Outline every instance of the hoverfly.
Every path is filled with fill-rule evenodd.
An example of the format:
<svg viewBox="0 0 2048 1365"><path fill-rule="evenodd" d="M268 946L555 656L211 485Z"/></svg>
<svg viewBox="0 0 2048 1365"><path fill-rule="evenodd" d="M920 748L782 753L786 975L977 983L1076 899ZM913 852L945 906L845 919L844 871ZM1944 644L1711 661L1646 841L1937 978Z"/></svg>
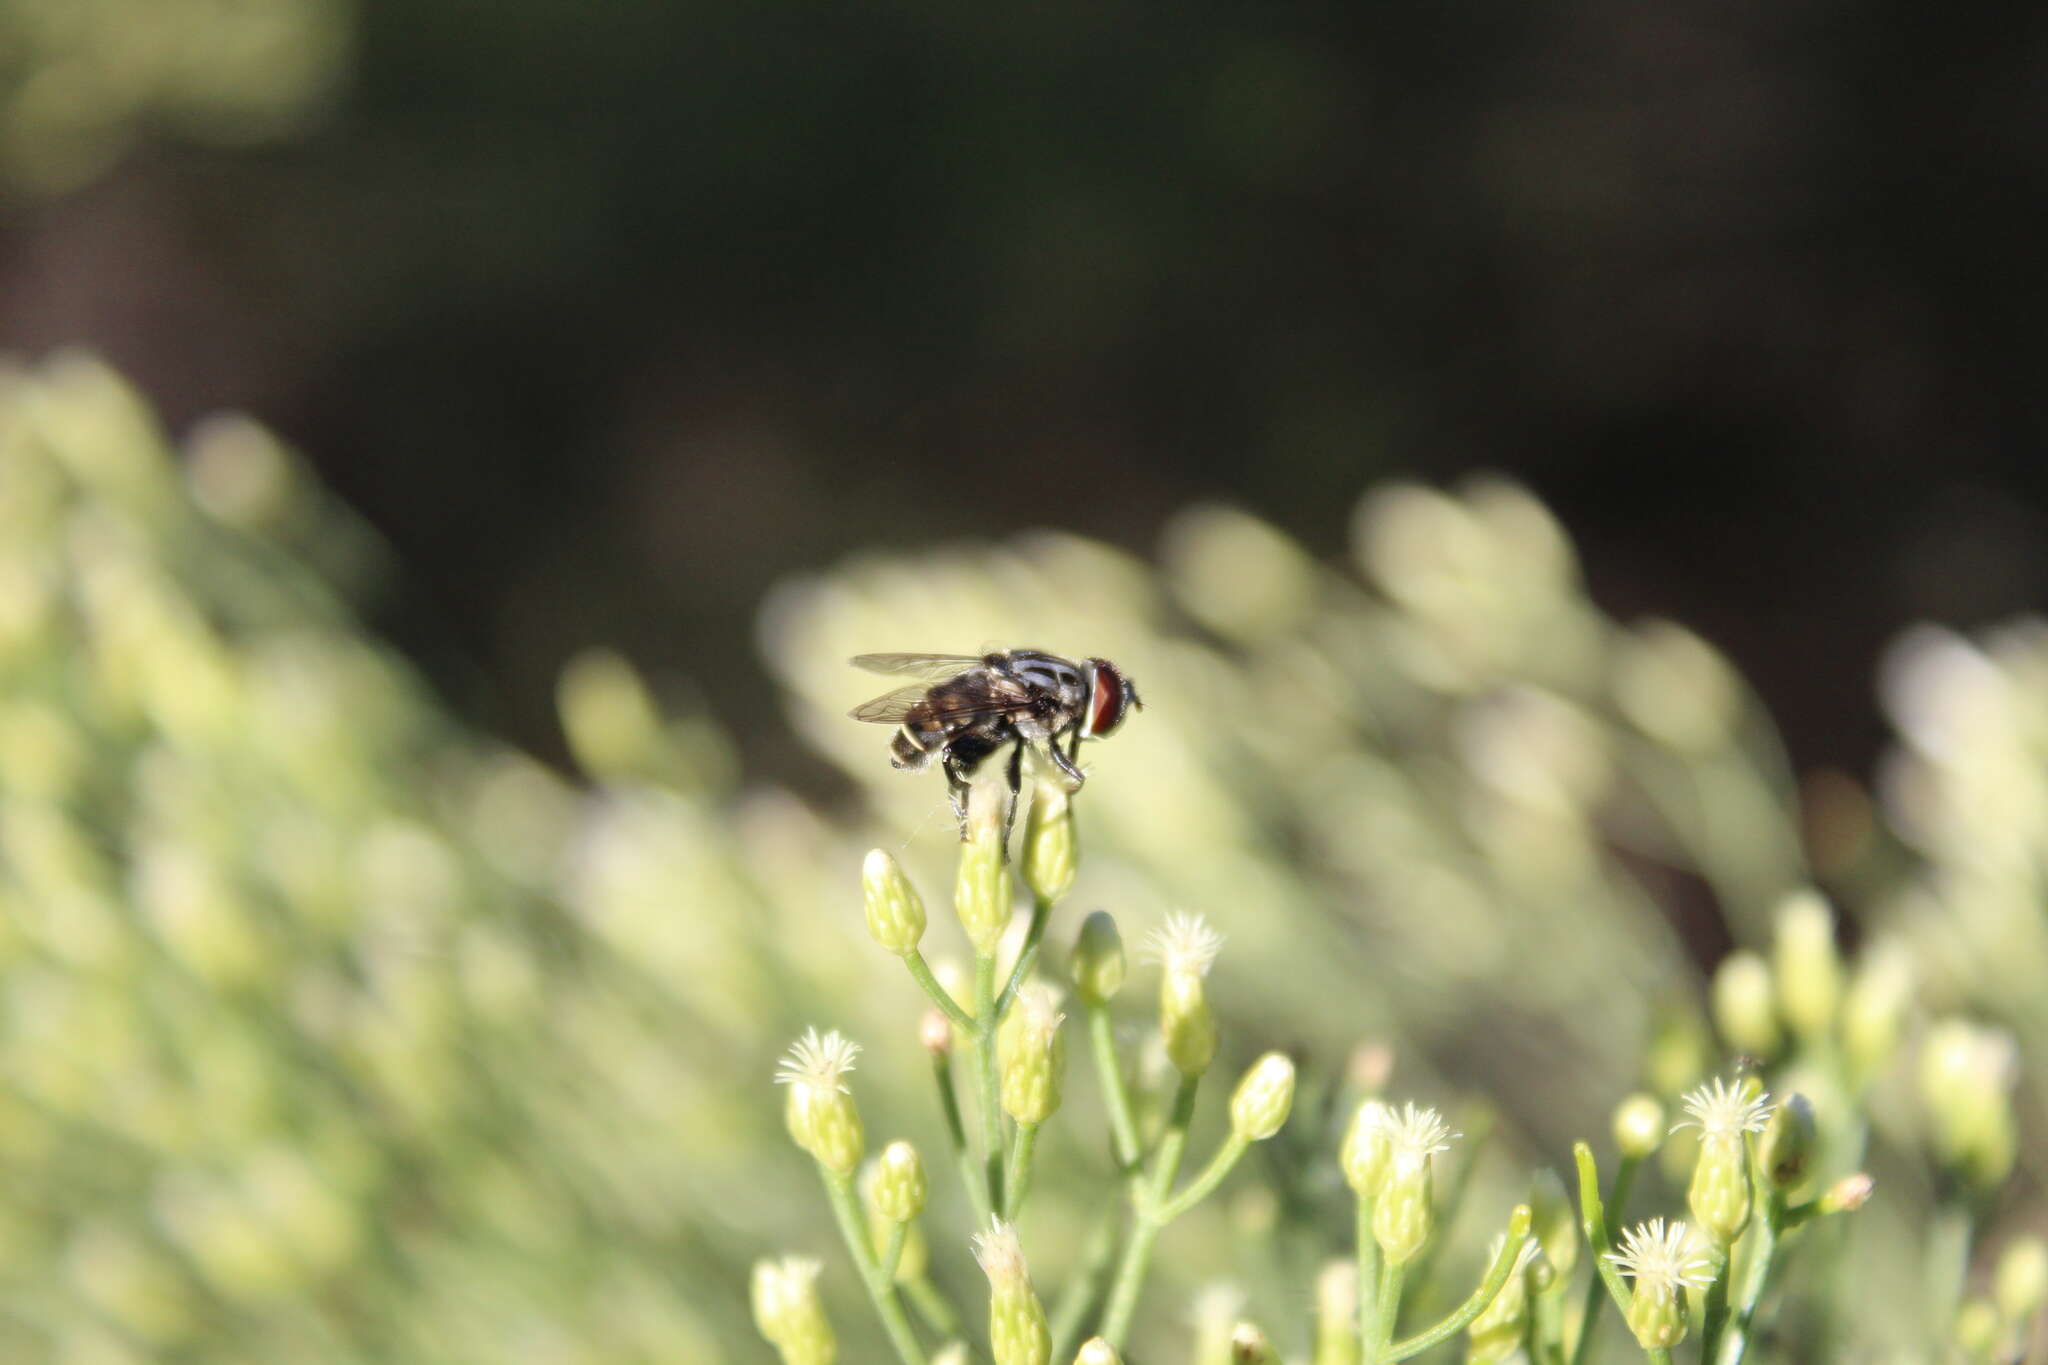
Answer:
<svg viewBox="0 0 2048 1365"><path fill-rule="evenodd" d="M971 776L983 761L1006 744L1014 745L1006 773L1012 798L1020 791L1024 747L1037 746L1077 789L1085 779L1075 760L1081 740L1102 737L1118 728L1130 708L1143 706L1133 683L1112 662L1096 657L1077 662L1038 650L1018 649L977 655L906 653L863 654L851 660L854 665L877 673L911 675L920 679L856 707L849 714L855 720L900 726L891 742L892 764L900 770L921 770L937 758L946 772L953 808L964 827Z"/></svg>

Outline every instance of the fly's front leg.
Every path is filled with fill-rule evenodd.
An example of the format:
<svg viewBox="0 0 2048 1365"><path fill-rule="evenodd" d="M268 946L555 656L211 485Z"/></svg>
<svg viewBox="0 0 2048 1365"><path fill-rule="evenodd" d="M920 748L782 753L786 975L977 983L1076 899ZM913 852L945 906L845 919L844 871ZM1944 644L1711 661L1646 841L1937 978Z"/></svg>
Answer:
<svg viewBox="0 0 2048 1365"><path fill-rule="evenodd" d="M1004 829L1004 841L1007 849L1020 798L1022 778L1022 764L1024 749L1024 741L1020 739L1013 746L1011 755L1006 767L1006 777L1009 794L1009 802Z"/></svg>
<svg viewBox="0 0 2048 1365"><path fill-rule="evenodd" d="M1074 790L1078 791L1085 781L1085 775L1069 754L1062 752L1056 738L1047 744L1046 748L1053 762L1069 780ZM1073 746L1074 752L1078 751L1079 737L1077 731Z"/></svg>
<svg viewBox="0 0 2048 1365"><path fill-rule="evenodd" d="M948 782L950 801L960 829L961 838L964 843L968 836L968 820L971 783L952 754L948 753L941 762Z"/></svg>

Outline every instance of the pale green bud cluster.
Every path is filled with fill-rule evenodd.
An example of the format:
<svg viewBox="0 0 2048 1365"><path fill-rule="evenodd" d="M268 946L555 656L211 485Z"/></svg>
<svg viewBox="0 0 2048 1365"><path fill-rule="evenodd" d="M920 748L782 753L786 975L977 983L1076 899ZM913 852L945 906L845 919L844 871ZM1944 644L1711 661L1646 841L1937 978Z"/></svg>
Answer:
<svg viewBox="0 0 2048 1365"><path fill-rule="evenodd" d="M1084 919L1069 964L1069 973L1078 998L1089 1007L1101 1007L1117 994L1124 982L1126 967L1124 947L1113 916L1098 909Z"/></svg>
<svg viewBox="0 0 2048 1365"><path fill-rule="evenodd" d="M1357 1264L1349 1259L1327 1263L1317 1277L1313 1365L1358 1365L1361 1352L1356 1329L1359 1286Z"/></svg>
<svg viewBox="0 0 2048 1365"><path fill-rule="evenodd" d="M1071 805L1071 795L1062 780L1046 779L1034 785L1027 818L1021 860L1025 883L1037 897L1048 902L1059 902L1071 888L1077 872L1078 851Z"/></svg>
<svg viewBox="0 0 2048 1365"><path fill-rule="evenodd" d="M882 1218L894 1223L907 1223L917 1218L926 1206L929 1190L927 1176L919 1154L910 1142L899 1140L890 1143L880 1154L872 1187L874 1206Z"/></svg>
<svg viewBox="0 0 2048 1365"><path fill-rule="evenodd" d="M1770 967L1760 955L1744 948L1728 955L1715 972L1711 987L1711 1005L1716 1027L1732 1050L1764 1060L1777 1054L1783 1042L1777 1015L1776 992Z"/></svg>
<svg viewBox="0 0 2048 1365"><path fill-rule="evenodd" d="M1340 1150L1340 1165L1348 1185L1360 1197L1376 1196L1384 1180L1391 1158L1391 1143L1385 1127L1391 1114L1387 1105L1378 1099L1367 1099L1360 1102L1346 1131Z"/></svg>
<svg viewBox="0 0 2048 1365"><path fill-rule="evenodd" d="M1233 1095L1230 1106L1231 1129L1234 1136L1245 1141L1261 1141L1271 1137L1285 1124L1292 1105L1295 1087L1295 1066L1284 1054L1273 1052L1264 1055L1246 1072Z"/></svg>
<svg viewBox="0 0 2048 1365"><path fill-rule="evenodd" d="M1051 1338L1047 1317L1031 1283L1027 1266L1014 1227L997 1219L986 1232L975 1236L973 1251L990 1284L990 1344L995 1365L1049 1365Z"/></svg>
<svg viewBox="0 0 2048 1365"><path fill-rule="evenodd" d="M1388 1161L1373 1210L1373 1235L1383 1257L1391 1264L1405 1264L1423 1248L1434 1229L1432 1157L1447 1150L1450 1139L1456 1138L1433 1109L1419 1108L1410 1101L1399 1114L1390 1114L1383 1124L1389 1147Z"/></svg>
<svg viewBox="0 0 2048 1365"><path fill-rule="evenodd" d="M1057 1010L1057 999L1049 986L1033 985L1021 991L1015 1009L1004 1019L999 1035L1001 1101L1005 1111L1019 1123L1042 1124L1060 1107L1065 1068L1065 1042L1060 1028L1065 1016Z"/></svg>
<svg viewBox="0 0 2048 1365"><path fill-rule="evenodd" d="M1531 1239L1521 1248L1515 1266L1500 1291L1468 1326L1467 1365L1499 1365L1514 1358L1520 1350L1528 1324L1530 1303L1528 1270L1539 1253L1538 1243ZM1497 1236L1488 1251L1489 1263L1500 1254L1505 1239Z"/></svg>
<svg viewBox="0 0 2048 1365"><path fill-rule="evenodd" d="M841 1078L852 1069L860 1048L835 1031L821 1036L812 1028L794 1045L777 1070L776 1081L788 1087L785 1114L787 1128L794 1140L831 1172L843 1178L852 1176L864 1153L864 1128L850 1091Z"/></svg>
<svg viewBox="0 0 2048 1365"><path fill-rule="evenodd" d="M837 1356L837 1344L816 1288L816 1281L822 1267L818 1260L791 1256L778 1261L765 1260L755 1263L751 1283L751 1304L757 1329L778 1351L785 1365L832 1365Z"/></svg>
<svg viewBox="0 0 2048 1365"><path fill-rule="evenodd" d="M1835 942L1833 916L1819 893L1804 889L1789 895L1779 908L1773 956L1780 1007L1794 1034L1810 1044L1830 1036L1842 998L1843 967Z"/></svg>
<svg viewBox="0 0 2048 1365"><path fill-rule="evenodd" d="M1935 1022L1923 1043L1920 1064L1920 1090L1931 1124L1934 1149L1943 1162L1980 1186L1991 1187L2002 1181L2014 1165L2017 1139L2010 1095L2018 1077L2018 1049L2010 1034L1956 1017Z"/></svg>
<svg viewBox="0 0 2048 1365"><path fill-rule="evenodd" d="M969 942L980 956L993 956L1014 910L1014 885L1004 840L1004 795L989 783L981 783L970 792L969 815L957 866L954 900L956 913Z"/></svg>
<svg viewBox="0 0 2048 1365"><path fill-rule="evenodd" d="M894 858L884 850L877 848L868 853L863 865L862 878L865 919L870 934L884 949L898 956L906 956L917 949L926 927L926 912L921 898Z"/></svg>

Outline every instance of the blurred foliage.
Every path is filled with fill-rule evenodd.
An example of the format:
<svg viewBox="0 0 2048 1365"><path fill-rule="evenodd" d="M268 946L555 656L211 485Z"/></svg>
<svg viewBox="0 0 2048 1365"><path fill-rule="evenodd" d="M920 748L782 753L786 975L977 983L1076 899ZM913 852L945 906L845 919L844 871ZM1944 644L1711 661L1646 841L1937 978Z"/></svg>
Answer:
<svg viewBox="0 0 2048 1365"><path fill-rule="evenodd" d="M349 602L386 572L382 547L267 434L239 418L208 419L174 450L141 402L98 362L71 354L0 374L0 1339L9 1358L110 1361L758 1360L744 1289L755 1256L831 1246L803 1157L783 1141L768 1074L786 1040L816 1022L874 1043L859 1080L876 1138L936 1131L915 1034L918 1001L865 938L858 875L864 848L884 842L925 887L945 886L954 845L939 783L889 771L884 732L843 718L867 681L842 663L853 652L1023 643L1112 657L1140 683L1148 707L1091 755L1074 908L1111 907L1135 932L1173 907L1200 908L1230 939L1213 981L1229 1067L1277 1045L1303 1057L1300 1139L1276 1194L1247 1188L1177 1227L1161 1303L1228 1275L1266 1304L1295 1304L1332 1243L1317 1202L1337 1187L1327 1097L1361 1037L1392 1043L1403 1090L1445 1105L1468 1134L1499 1117L1472 1196L1502 1208L1634 1087L1666 1097L1722 1067L1701 966L1731 943L1770 958L1779 987L1732 1021L1743 1039L1779 1040L1771 1080L1820 1094L1820 1179L1867 1165L1880 1187L1797 1339L1912 1359L1946 1324L2005 1231L2038 1215L2048 1056L2042 869L2048 866L2048 631L2025 623L1978 640L1925 630L1903 640L1883 674L1903 739L1873 799L1846 777L1800 792L1744 683L1707 642L1669 622L1615 623L1586 599L1567 537L1512 483L1380 488L1358 506L1350 564L1325 564L1243 512L1203 506L1171 523L1158 567L1068 534L856 561L778 592L761 627L795 727L857 783L870 816L853 820L746 779L711 719L668 713L623 659L591 654L562 675L563 724L588 786L466 728L356 622ZM1098 1149L1050 1142L1028 1225L1034 1272L1056 1280L1103 1174ZM827 1270L825 1299L852 1322L850 1277ZM959 1247L934 1245L935 1274L960 1276ZM1140 1339L1175 1338L1163 1308ZM1817 881L1842 908L1794 895Z"/></svg>
<svg viewBox="0 0 2048 1365"><path fill-rule="evenodd" d="M32 192L47 194L74 188L105 168L138 137L159 129L208 142L238 144L267 141L298 130L339 79L347 56L349 0L0 0L0 177Z"/></svg>

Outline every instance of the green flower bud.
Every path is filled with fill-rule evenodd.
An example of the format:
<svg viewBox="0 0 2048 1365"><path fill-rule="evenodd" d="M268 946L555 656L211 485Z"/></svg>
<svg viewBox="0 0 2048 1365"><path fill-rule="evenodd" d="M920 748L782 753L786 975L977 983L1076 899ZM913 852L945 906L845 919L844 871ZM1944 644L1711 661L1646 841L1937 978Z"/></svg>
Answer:
<svg viewBox="0 0 2048 1365"><path fill-rule="evenodd" d="M1198 1076L1205 1072L1213 1060L1218 1044L1218 1032L1201 977L1193 972L1168 972L1162 980L1160 1000L1161 1031L1171 1063L1184 1076Z"/></svg>
<svg viewBox="0 0 2048 1365"><path fill-rule="evenodd" d="M1819 1202L1822 1214L1832 1214L1855 1211L1867 1203L1874 1191L1874 1180L1868 1173L1856 1172L1838 1179L1822 1196Z"/></svg>
<svg viewBox="0 0 2048 1365"><path fill-rule="evenodd" d="M1540 1289L1568 1280L1576 1266L1580 1240L1577 1211L1556 1173L1546 1168L1538 1172L1531 1189L1532 1229L1541 1250L1542 1277L1536 1286Z"/></svg>
<svg viewBox="0 0 2048 1365"><path fill-rule="evenodd" d="M1695 1243L1688 1226L1681 1222L1667 1224L1660 1217L1625 1232L1619 1251L1609 1255L1615 1266L1635 1282L1627 1319L1632 1332L1644 1350L1666 1349L1680 1343L1689 1327L1687 1291L1706 1288L1713 1280L1712 1261Z"/></svg>
<svg viewBox="0 0 2048 1365"><path fill-rule="evenodd" d="M860 1192L867 1215L867 1227L870 1244L877 1258L885 1258L896 1229L901 1226L904 1232L903 1244L895 1267L894 1280L898 1283L906 1283L922 1277L929 1266L929 1246L920 1224L906 1220L900 1222L887 1216L880 1202L883 1179L883 1162L879 1158L866 1163L861 1172Z"/></svg>
<svg viewBox="0 0 2048 1365"><path fill-rule="evenodd" d="M1356 1195L1364 1197L1377 1195L1382 1184L1391 1158L1391 1143L1385 1127L1391 1115L1387 1105L1376 1099L1367 1099L1360 1103L1346 1132L1340 1151L1340 1164L1347 1183Z"/></svg>
<svg viewBox="0 0 2048 1365"><path fill-rule="evenodd" d="M1295 1090L1295 1067L1287 1057L1277 1052L1270 1052L1261 1057L1244 1075L1231 1099L1230 1118L1233 1135L1247 1141L1262 1141L1275 1135L1288 1119Z"/></svg>
<svg viewBox="0 0 2048 1365"><path fill-rule="evenodd" d="M1689 1205L1700 1227L1726 1249L1747 1225L1752 1203L1745 1134L1763 1131L1769 1119L1768 1099L1749 1078L1731 1083L1717 1079L1686 1095L1683 1102L1689 1116L1677 1126L1700 1129L1700 1146L1688 1191Z"/></svg>
<svg viewBox="0 0 2048 1365"><path fill-rule="evenodd" d="M2026 1323L2048 1303L2048 1247L2039 1236L2016 1237L2005 1249L1997 1265L1994 1280L1994 1298L2005 1321L2018 1325Z"/></svg>
<svg viewBox="0 0 2048 1365"><path fill-rule="evenodd" d="M1230 1359L1234 1365L1281 1365L1281 1359L1262 1330L1251 1322L1240 1322L1232 1330Z"/></svg>
<svg viewBox="0 0 2048 1365"><path fill-rule="evenodd" d="M993 956L1014 910L1014 888L1004 840L1003 792L984 782L970 792L968 823L964 831L956 877L954 900L956 913L970 943L980 956Z"/></svg>
<svg viewBox="0 0 2048 1365"><path fill-rule="evenodd" d="M1773 1114L1760 1142L1760 1161L1766 1176L1779 1190L1789 1192L1802 1185L1809 1174L1817 1141L1817 1127L1812 1103L1802 1094L1794 1093L1787 1096Z"/></svg>
<svg viewBox="0 0 2048 1365"><path fill-rule="evenodd" d="M779 1065L775 1080L788 1087L785 1117L788 1130L799 1146L840 1177L852 1176L864 1152L864 1132L858 1110L842 1077L853 1069L860 1047L835 1031L820 1037L813 1027L796 1043Z"/></svg>
<svg viewBox="0 0 2048 1365"><path fill-rule="evenodd" d="M831 1365L837 1354L836 1342L815 1286L822 1263L811 1258L791 1257L778 1261L757 1261L752 1276L751 1294L754 1320L763 1337L776 1347L786 1365Z"/></svg>
<svg viewBox="0 0 2048 1365"><path fill-rule="evenodd" d="M1043 1124L1057 1109L1061 1101L1065 1064L1065 1043L1059 1027L1065 1016L1056 1010L1057 999L1050 988L1036 984L1020 992L1016 1007L1003 1022L999 1036L1001 1098L1004 1110L1020 1123Z"/></svg>
<svg viewBox="0 0 2048 1365"><path fill-rule="evenodd" d="M1070 960L1069 971L1078 996L1086 1006L1100 1007L1116 995L1124 981L1126 966L1123 945L1113 917L1104 911L1098 910L1089 914L1084 920Z"/></svg>
<svg viewBox="0 0 2048 1365"><path fill-rule="evenodd" d="M1361 1348L1357 1337L1358 1273L1356 1263L1349 1260L1328 1262L1317 1277L1315 1331L1313 1365L1359 1365Z"/></svg>
<svg viewBox="0 0 2048 1365"><path fill-rule="evenodd" d="M1835 943L1833 917L1824 900L1815 892L1806 889L1788 896L1779 909L1774 954L1779 997L1784 1016L1797 1036L1810 1044L1830 1036L1842 996L1842 965Z"/></svg>
<svg viewBox="0 0 2048 1365"><path fill-rule="evenodd" d="M1466 1365L1499 1365L1515 1357L1521 1347L1529 1319L1528 1267L1539 1252L1538 1244L1531 1239L1523 1245L1515 1268L1497 1295L1468 1326L1469 1345ZM1487 1264L1500 1254L1505 1238L1497 1235L1489 1249Z"/></svg>
<svg viewBox="0 0 2048 1365"><path fill-rule="evenodd" d="M1665 1108L1653 1097L1642 1092L1627 1096L1616 1109L1612 1121L1613 1136L1618 1151L1625 1157L1643 1159L1654 1153L1662 1143L1666 1134Z"/></svg>
<svg viewBox="0 0 2048 1365"><path fill-rule="evenodd" d="M884 1220L895 1223L910 1222L924 1210L928 1196L928 1184L925 1171L917 1151L909 1142L899 1140L889 1144L883 1151L878 1161L872 1190L876 1210Z"/></svg>
<svg viewBox="0 0 2048 1365"><path fill-rule="evenodd" d="M1014 1227L996 1219L987 1232L976 1236L973 1243L974 1255L990 1281L990 1344L995 1365L1049 1365L1051 1340L1047 1316L1031 1285L1027 1266Z"/></svg>
<svg viewBox="0 0 2048 1365"><path fill-rule="evenodd" d="M1420 1251L1433 1231L1432 1157L1446 1150L1453 1135L1434 1109L1419 1108L1410 1101L1399 1115L1391 1115L1384 1125L1389 1143L1389 1162L1373 1212L1373 1235L1385 1260L1402 1265Z"/></svg>
<svg viewBox="0 0 2048 1365"><path fill-rule="evenodd" d="M1734 1051L1763 1059L1776 1055L1783 1041L1777 1018L1771 970L1760 955L1748 950L1739 950L1726 956L1713 977L1711 996L1712 1011L1721 1036Z"/></svg>
<svg viewBox="0 0 2048 1365"><path fill-rule="evenodd" d="M1887 939L1864 949L1844 1000L1842 1023L1842 1042L1852 1085L1860 1088L1877 1075L1895 1056L1913 991L1914 975L1911 953L1902 942Z"/></svg>
<svg viewBox="0 0 2048 1365"><path fill-rule="evenodd" d="M1034 785L1026 825L1021 861L1025 883L1039 899L1055 903L1066 895L1075 879L1078 857L1069 792L1063 781L1043 780Z"/></svg>
<svg viewBox="0 0 2048 1365"><path fill-rule="evenodd" d="M1075 1358L1074 1365L1122 1365L1121 1357L1105 1338L1095 1337L1084 1343L1080 1348Z"/></svg>
<svg viewBox="0 0 2048 1365"><path fill-rule="evenodd" d="M1984 1190L1998 1186L2010 1171L2016 1155L2016 1135L2010 1095L2018 1074L2017 1048L2010 1034L1951 1017L1933 1024L1923 1045L1920 1066L1920 1088L1931 1125L1934 1149L1942 1161Z"/></svg>
<svg viewBox="0 0 2048 1365"><path fill-rule="evenodd" d="M863 864L863 885L865 917L869 932L882 947L899 956L906 956L917 948L926 926L926 914L922 900L893 857L878 847L869 852Z"/></svg>

